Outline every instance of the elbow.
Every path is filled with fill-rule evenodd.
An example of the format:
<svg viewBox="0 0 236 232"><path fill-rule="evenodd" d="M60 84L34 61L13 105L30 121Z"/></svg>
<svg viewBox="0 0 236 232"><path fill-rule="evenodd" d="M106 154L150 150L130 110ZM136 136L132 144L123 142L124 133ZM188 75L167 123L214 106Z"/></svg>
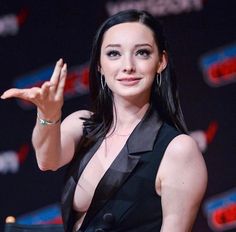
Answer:
<svg viewBox="0 0 236 232"><path fill-rule="evenodd" d="M55 171L58 169L54 168L53 168L41 165L38 165L39 169L42 171Z"/></svg>
<svg viewBox="0 0 236 232"><path fill-rule="evenodd" d="M56 160L49 157L44 157L46 156L41 154L43 153L36 151L35 150L36 159L38 167L41 171L56 171L61 167L59 161Z"/></svg>
<svg viewBox="0 0 236 232"><path fill-rule="evenodd" d="M45 163L43 162L37 161L38 166L41 171L57 171L59 168L59 166L54 164Z"/></svg>

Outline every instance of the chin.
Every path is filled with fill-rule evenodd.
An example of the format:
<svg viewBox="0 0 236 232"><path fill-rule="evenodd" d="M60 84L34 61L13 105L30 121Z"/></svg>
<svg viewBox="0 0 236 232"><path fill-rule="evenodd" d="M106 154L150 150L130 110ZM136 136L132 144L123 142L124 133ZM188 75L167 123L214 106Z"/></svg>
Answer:
<svg viewBox="0 0 236 232"><path fill-rule="evenodd" d="M147 97L149 100L150 93L148 92L149 93L137 91L126 91L124 92L120 92L113 95L115 96L116 94L119 98L123 98L129 100L139 100L143 98L145 96L149 96Z"/></svg>

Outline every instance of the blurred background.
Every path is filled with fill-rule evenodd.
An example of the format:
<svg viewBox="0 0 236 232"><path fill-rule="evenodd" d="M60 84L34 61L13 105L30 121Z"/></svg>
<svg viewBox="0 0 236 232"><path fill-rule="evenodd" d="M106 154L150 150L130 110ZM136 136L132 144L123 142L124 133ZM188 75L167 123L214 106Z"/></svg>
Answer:
<svg viewBox="0 0 236 232"><path fill-rule="evenodd" d="M235 133L236 107L236 13L236 0L228 0L106 0L88 1L76 0L52 0L48 1L34 0L20 0L16 1L0 0L0 93L11 87L25 88L41 85L44 81L49 79L56 61L62 57L68 65L68 76L65 91L65 103L63 109L63 118L76 110L89 108L88 85L88 63L90 55L92 40L96 30L102 21L118 11L130 8L143 9L148 11L161 20L166 30L179 82L180 94L183 109L189 130L198 143L206 162L209 174L209 183L193 232L228 231L236 231L236 137ZM36 119L36 108L29 103L13 99L0 101L0 232L4 229L5 218L10 215L16 216L17 222L31 224L44 223L61 223L60 208L59 204L65 169L63 168L56 172L42 172L38 169L33 148L31 142L31 135Z"/></svg>

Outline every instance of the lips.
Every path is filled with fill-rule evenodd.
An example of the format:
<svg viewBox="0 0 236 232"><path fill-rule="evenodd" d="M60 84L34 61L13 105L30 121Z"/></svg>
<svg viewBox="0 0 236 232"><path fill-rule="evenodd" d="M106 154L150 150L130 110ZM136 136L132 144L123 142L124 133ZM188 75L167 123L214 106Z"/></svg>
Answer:
<svg viewBox="0 0 236 232"><path fill-rule="evenodd" d="M121 78L117 80L123 85L128 86L132 86L138 84L141 79L142 78L134 77L123 77L125 78Z"/></svg>
<svg viewBox="0 0 236 232"><path fill-rule="evenodd" d="M130 82L139 80L142 78L132 77L129 77L125 78L121 78L117 80L119 81Z"/></svg>

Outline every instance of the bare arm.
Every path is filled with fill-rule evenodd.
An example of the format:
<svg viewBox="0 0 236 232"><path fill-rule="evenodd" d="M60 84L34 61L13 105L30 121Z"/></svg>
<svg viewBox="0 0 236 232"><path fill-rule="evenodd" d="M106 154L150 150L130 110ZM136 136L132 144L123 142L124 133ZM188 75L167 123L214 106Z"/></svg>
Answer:
<svg viewBox="0 0 236 232"><path fill-rule="evenodd" d="M45 126L40 125L37 121L33 132L32 139L33 145L35 149L37 161L38 165L41 170L56 170L71 161L75 151L76 145L79 141L82 135L83 131L83 122L79 117L89 117L91 112L85 111L77 111L68 116L61 124L57 124L53 125Z"/></svg>
<svg viewBox="0 0 236 232"><path fill-rule="evenodd" d="M175 138L168 146L162 161L157 175L156 184L157 193L161 194L163 214L163 222L161 232L167 232L171 231L180 232L190 232L198 211L202 199L206 189L207 181L207 173L205 163L201 154L194 140L190 137L186 135L180 135Z"/></svg>
<svg viewBox="0 0 236 232"><path fill-rule="evenodd" d="M68 163L72 159L76 145L82 135L82 120L78 117L85 117L90 114L86 111L78 111L67 117L61 124L60 122L50 125L44 125L40 124L38 118L33 132L32 139L33 145L35 149L38 165L41 170L55 170ZM45 120L56 122L61 116L61 111L64 101L63 97L64 89L67 73L67 66L63 62L61 58L56 64L54 71L50 80L46 82L40 87L35 87L28 89L9 89L0 97L3 99L14 97L20 98L31 102L36 105L39 117Z"/></svg>

